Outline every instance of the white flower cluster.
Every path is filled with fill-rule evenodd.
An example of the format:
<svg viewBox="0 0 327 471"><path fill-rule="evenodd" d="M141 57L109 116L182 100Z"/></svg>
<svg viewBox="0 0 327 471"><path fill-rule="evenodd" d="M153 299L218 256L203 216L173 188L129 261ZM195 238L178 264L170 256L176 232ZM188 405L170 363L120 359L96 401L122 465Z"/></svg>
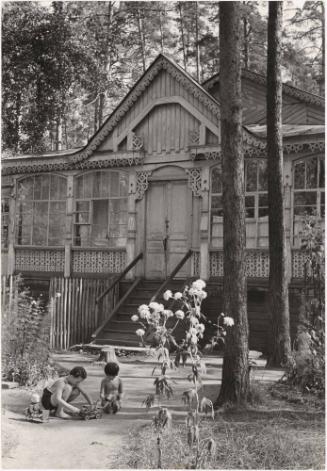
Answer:
<svg viewBox="0 0 327 471"><path fill-rule="evenodd" d="M176 292L174 293L170 290L166 290L163 295L165 301L173 300L180 302L180 306L174 313L171 309L166 309L163 304L156 302L149 303L149 305L145 304L140 305L138 309L138 314L134 314L130 319L134 322L139 322L142 328L136 330L136 334L142 338L145 334L146 324L153 326L160 337L164 337L167 333L166 323L169 318L175 317L177 323L187 318L190 324L186 339L191 344L196 345L203 334L205 329L204 324L200 323L199 319L201 315L201 310L200 308L202 301L208 296L204 289L206 285L204 281L200 279L193 282L191 286L185 288L183 292Z"/></svg>

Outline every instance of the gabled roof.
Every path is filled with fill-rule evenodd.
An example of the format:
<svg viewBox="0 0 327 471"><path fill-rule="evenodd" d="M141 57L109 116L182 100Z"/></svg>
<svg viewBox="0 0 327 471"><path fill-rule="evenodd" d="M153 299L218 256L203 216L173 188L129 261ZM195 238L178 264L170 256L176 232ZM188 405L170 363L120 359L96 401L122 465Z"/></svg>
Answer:
<svg viewBox="0 0 327 471"><path fill-rule="evenodd" d="M308 92L288 84L283 84L283 93L289 96L297 99L303 102L319 106L324 108L325 104L325 100L324 97ZM246 69L242 69L242 77L251 81L267 86L267 80L265 76L256 72ZM206 90L210 90L216 83L219 83L219 73L202 83L202 85Z"/></svg>
<svg viewBox="0 0 327 471"><path fill-rule="evenodd" d="M218 101L208 92L181 67L172 60L163 54L159 54L157 57L111 114L99 129L92 137L83 149L70 157L75 162L79 162L88 158L103 141L132 106L158 73L163 69L168 71L176 80L180 82L216 115L219 116L220 110Z"/></svg>

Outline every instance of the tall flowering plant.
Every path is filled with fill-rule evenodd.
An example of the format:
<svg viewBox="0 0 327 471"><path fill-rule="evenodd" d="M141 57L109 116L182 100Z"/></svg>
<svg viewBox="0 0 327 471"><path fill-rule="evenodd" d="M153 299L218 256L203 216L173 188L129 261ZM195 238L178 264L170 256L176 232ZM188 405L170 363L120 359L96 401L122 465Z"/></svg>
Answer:
<svg viewBox="0 0 327 471"><path fill-rule="evenodd" d="M166 375L167 369L173 367L173 363L170 357L169 346L173 345L176 349L175 366L179 366L181 356L184 366L189 359L191 370L187 378L192 384L191 388L183 392L182 397L183 402L188 406L187 421L188 444L191 452L195 447L195 462L191 465L198 468L203 453L212 453L214 445L211 439L203 448L199 433L200 413L210 413L214 419L213 403L204 396L200 401L199 390L202 384L201 376L205 371L205 365L201 359L199 344L204 335L206 318L201 311L202 302L208 296L205 290L206 284L200 278L184 288L183 292L174 292L168 290L162 295L165 301L177 306L176 310L165 308L163 304L152 302L148 305L143 304L138 309L138 314L132 315L132 320L141 326L135 331L143 343L146 331L150 328L154 330L154 335L158 343L157 352L161 370L154 382L155 388L155 394L151 394L143 401L149 409L158 398L159 412L154 421L157 432L158 454L158 467L161 467L161 434L165 426L169 426L171 422L171 415L167 408L160 407L161 398L165 397L169 399L173 393L172 387ZM225 329L232 327L233 319L222 314L218 319L219 330L221 337L226 333ZM175 329L182 320L186 328L185 336L178 346L174 335ZM219 324L222 317L224 328Z"/></svg>

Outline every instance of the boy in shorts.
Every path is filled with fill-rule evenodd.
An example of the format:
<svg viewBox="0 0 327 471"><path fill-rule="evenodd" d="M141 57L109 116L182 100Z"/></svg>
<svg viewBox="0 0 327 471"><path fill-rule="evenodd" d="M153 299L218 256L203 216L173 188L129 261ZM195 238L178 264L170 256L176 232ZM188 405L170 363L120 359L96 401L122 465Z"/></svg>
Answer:
<svg viewBox="0 0 327 471"><path fill-rule="evenodd" d="M86 379L87 373L83 367L74 367L70 372L68 376L60 378L53 383L52 386L45 388L41 400L42 405L46 410L55 411L55 416L62 418L72 418L65 411L75 414L79 413L80 409L70 404L74 400L80 395L81 393L91 406L92 401L89 395L81 388L80 383Z"/></svg>

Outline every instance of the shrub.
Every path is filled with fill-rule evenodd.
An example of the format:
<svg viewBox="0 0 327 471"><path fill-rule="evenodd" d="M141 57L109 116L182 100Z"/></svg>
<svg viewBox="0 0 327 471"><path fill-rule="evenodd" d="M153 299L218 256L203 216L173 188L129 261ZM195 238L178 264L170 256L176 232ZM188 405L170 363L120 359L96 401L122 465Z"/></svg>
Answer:
<svg viewBox="0 0 327 471"><path fill-rule="evenodd" d="M307 216L303 222L302 241L302 248L306 253L306 258L304 268L305 277L304 282L305 287L302 292L301 299L301 309L299 315L299 321L294 354L295 364L288 373L287 378L288 382L300 387L302 391L315 393L323 397L325 390L325 279L324 270L325 266L324 245L324 233L322 227L314 216Z"/></svg>
<svg viewBox="0 0 327 471"><path fill-rule="evenodd" d="M32 298L28 290L24 287L21 277L15 277L13 285L13 294L6 304L2 318L2 376L5 380L16 381L21 385L34 385L40 380L53 374L53 369L48 365L49 349L50 316L47 309L42 306L41 302Z"/></svg>

